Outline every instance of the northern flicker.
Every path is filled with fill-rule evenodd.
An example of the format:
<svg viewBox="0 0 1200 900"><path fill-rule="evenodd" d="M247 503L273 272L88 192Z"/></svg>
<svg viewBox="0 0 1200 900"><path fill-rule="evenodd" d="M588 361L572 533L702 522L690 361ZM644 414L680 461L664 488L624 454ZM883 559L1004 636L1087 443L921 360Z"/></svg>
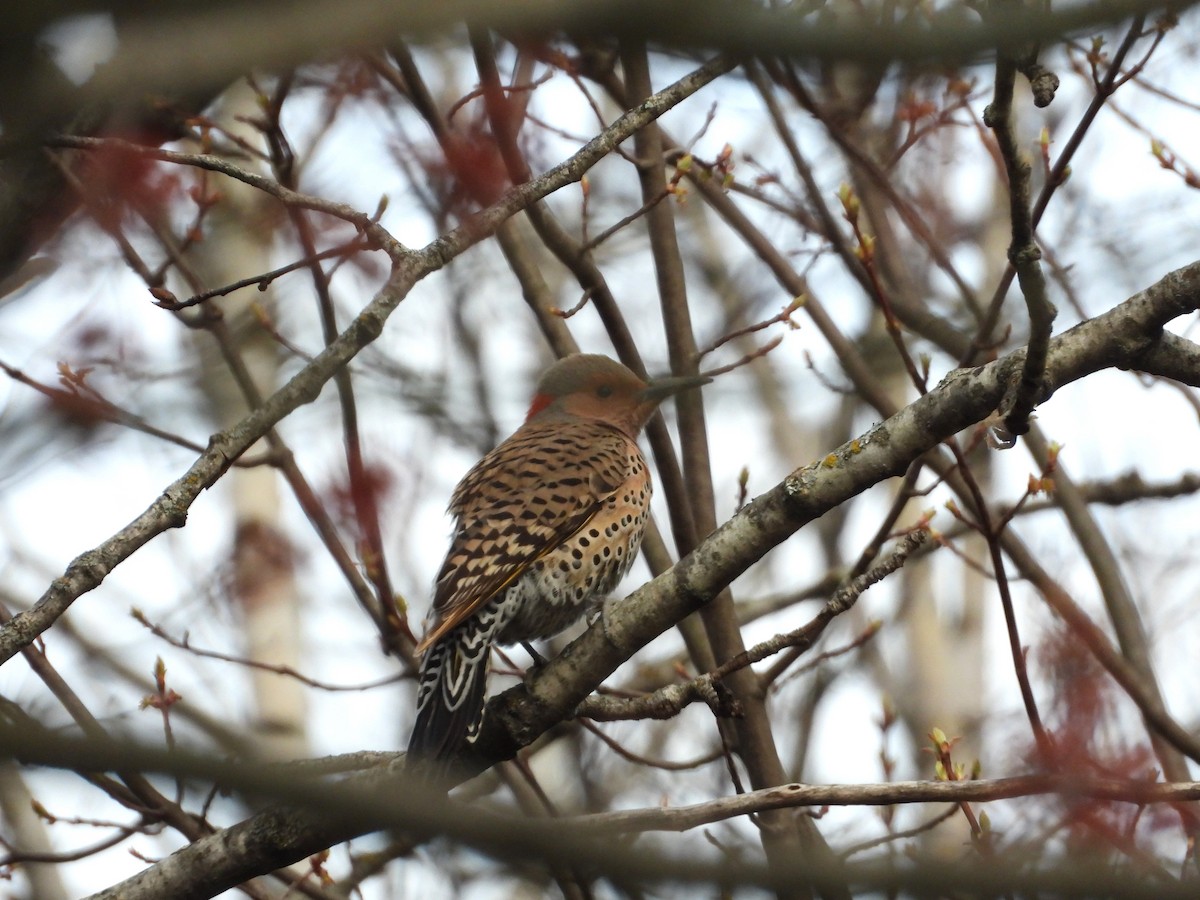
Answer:
<svg viewBox="0 0 1200 900"><path fill-rule="evenodd" d="M427 631L416 652L422 653L416 717L408 752L429 760L449 760L475 738L481 722L488 665L492 644L508 644L552 636L598 605L626 573L638 551L650 509L651 484L648 467L635 439L662 399L710 380L701 376L666 378L647 383L624 366L602 355L567 356L543 373L523 426L488 454L457 485L448 508L456 521L451 545L437 579Z"/></svg>

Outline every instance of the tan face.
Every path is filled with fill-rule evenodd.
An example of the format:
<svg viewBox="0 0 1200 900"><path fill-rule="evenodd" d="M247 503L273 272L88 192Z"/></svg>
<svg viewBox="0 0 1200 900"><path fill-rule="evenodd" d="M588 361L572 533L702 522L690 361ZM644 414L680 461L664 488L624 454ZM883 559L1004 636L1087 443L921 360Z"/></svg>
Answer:
<svg viewBox="0 0 1200 900"><path fill-rule="evenodd" d="M655 409L658 401L648 401L644 395L648 385L631 371L607 358L581 355L560 362L543 377L530 409L527 421L535 417L544 418L563 415L607 422L632 433L636 432Z"/></svg>
<svg viewBox="0 0 1200 900"><path fill-rule="evenodd" d="M539 383L527 420L547 420L559 417L570 417L609 423L634 437L644 425L662 400L680 391L707 382L704 377L664 378L648 384L626 367L604 356L581 354L565 358L546 371Z"/></svg>
<svg viewBox="0 0 1200 900"><path fill-rule="evenodd" d="M644 395L647 385L630 372L626 377L621 373L599 373L579 389L561 398L561 406L564 412L584 418L606 421L634 432L640 429L653 412L658 403L646 399Z"/></svg>

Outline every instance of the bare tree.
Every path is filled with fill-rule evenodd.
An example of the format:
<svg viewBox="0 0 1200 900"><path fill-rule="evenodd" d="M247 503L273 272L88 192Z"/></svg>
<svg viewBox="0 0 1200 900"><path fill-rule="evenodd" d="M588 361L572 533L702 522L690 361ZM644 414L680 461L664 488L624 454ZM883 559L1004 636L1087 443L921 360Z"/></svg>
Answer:
<svg viewBox="0 0 1200 900"><path fill-rule="evenodd" d="M574 897L773 892L782 897L1038 895L1193 897L1198 885L1197 538L1200 264L1194 255L1200 181L1189 155L1200 109L1191 72L1200 21L1187 5L1098 0L1060 10L1011 4L498 4L228 3L59 4L15 14L0 75L0 273L5 581L0 597L3 872L23 895L97 897L551 895ZM640 563L600 613L545 646L496 653L484 722L450 792L425 782L399 752L414 716L414 649L447 530L439 513L461 473L520 422L534 377L551 359L581 350L611 354L641 374L708 372L712 385L678 397L646 430L657 496Z"/></svg>

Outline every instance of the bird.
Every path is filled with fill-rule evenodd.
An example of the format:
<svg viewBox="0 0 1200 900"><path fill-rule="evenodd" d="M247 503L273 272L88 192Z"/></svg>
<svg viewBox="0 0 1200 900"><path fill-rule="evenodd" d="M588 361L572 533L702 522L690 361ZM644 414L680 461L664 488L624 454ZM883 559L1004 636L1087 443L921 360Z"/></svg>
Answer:
<svg viewBox="0 0 1200 900"><path fill-rule="evenodd" d="M572 354L551 365L540 377L524 423L471 469L453 491L448 510L455 520L450 546L437 578L425 633L415 650L420 657L416 716L408 747L409 758L446 765L473 743L481 727L491 647L551 637L599 606L629 569L639 549L650 512L651 477L636 438L663 399L712 380L700 375L661 378L647 382L623 365L601 354Z"/></svg>

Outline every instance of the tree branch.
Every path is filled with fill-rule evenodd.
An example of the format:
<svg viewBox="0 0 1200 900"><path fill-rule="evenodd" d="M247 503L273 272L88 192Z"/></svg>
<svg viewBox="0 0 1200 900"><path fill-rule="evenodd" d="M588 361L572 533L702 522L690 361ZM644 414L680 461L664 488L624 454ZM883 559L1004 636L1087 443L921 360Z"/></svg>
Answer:
<svg viewBox="0 0 1200 900"><path fill-rule="evenodd" d="M771 874L761 866L727 860L681 859L621 841L621 836L642 831L681 831L770 809L933 802L988 802L1027 796L1056 795L1071 803L1084 799L1142 805L1200 800L1200 782L1164 783L1113 778L1037 774L990 780L905 782L851 785L787 785L683 807L648 808L549 820L521 818L449 801L396 770L377 769L336 783L302 776L288 765L230 763L181 751L167 751L126 744L98 744L48 733L36 736L7 727L0 729L0 752L42 765L97 770L128 766L144 771L211 780L248 797L270 798L303 805L293 810L270 809L224 831L204 838L124 881L92 896L94 900L190 900L208 897L248 876L319 850L316 841L342 839L372 828L393 828L413 834L445 834L504 860L529 859L587 866L589 871L648 881L777 887L812 878L812 866L796 860ZM872 865L845 867L850 885L864 889L884 883L915 890L928 885L965 890L990 886L994 890L1058 889L1068 896L1145 897L1146 875L1125 882L1118 872L1066 868L1047 872L1018 872L1012 867L993 867L973 859L968 869L941 862L934 868L883 869ZM1157 880L1155 897L1190 897L1195 885ZM1104 877L1104 891L1090 874Z"/></svg>

